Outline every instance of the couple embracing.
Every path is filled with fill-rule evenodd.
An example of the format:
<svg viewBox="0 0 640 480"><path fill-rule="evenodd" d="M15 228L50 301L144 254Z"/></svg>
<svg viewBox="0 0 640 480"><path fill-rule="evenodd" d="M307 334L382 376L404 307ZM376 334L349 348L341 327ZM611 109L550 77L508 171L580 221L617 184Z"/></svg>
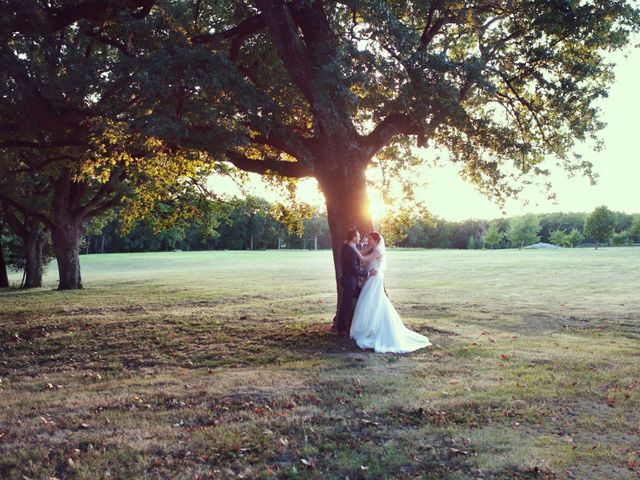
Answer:
<svg viewBox="0 0 640 480"><path fill-rule="evenodd" d="M431 345L428 338L410 330L405 326L385 293L384 284L384 273L386 269L386 251L384 239L378 232L369 232L367 247L362 253L356 248L361 239L358 230L350 230L340 253L342 275L341 284L343 292L336 323L339 335L344 336L350 335L361 349L368 348L383 353L400 353L411 352ZM357 301L350 328L347 331L349 315L358 284L358 277L364 277L365 281Z"/></svg>

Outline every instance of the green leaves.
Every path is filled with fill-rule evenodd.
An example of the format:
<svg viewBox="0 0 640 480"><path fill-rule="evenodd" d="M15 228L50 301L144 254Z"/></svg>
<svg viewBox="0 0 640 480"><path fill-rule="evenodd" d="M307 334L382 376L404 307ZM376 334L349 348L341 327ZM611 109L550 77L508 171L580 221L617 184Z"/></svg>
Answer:
<svg viewBox="0 0 640 480"><path fill-rule="evenodd" d="M266 18L251 2L132 1L120 10L79 14L77 2L64 0L47 9L36 3L7 0L7 10L16 14L0 20L0 140L64 146L38 154L44 160L60 156L90 159L94 166L84 164L78 169L102 184L113 176L108 172L117 165L132 169L138 178L177 178L226 159L229 152L246 157L254 170L270 170L267 174L293 174L287 163L299 162L315 174L360 168L374 161L374 155L389 177L402 178L406 196L411 198L411 175L406 171L422 164L410 147L413 142L448 151L450 161L460 163L462 176L499 203L550 172L541 167L543 159L552 155L569 171L594 178L591 164L571 155L576 141L596 141L602 125L595 102L605 96L614 76L606 55L627 46L640 27L640 10L631 1L507 0L499 3L491 1L291 2L282 12L293 27L288 32L300 50L297 64L284 56L282 32L267 26ZM96 155L96 138L104 144L116 124L118 144ZM389 117L403 120L390 123L389 134L367 137ZM74 12L73 21L63 21L61 12ZM274 169L254 168L266 159ZM136 165L131 159L144 158L144 166ZM143 195L158 200L149 189ZM382 189L390 190L384 177Z"/></svg>
<svg viewBox="0 0 640 480"><path fill-rule="evenodd" d="M532 214L528 214L520 217L515 217L510 221L507 236L514 247L522 248L524 246L538 242L540 238L538 235L541 229L538 217Z"/></svg>
<svg viewBox="0 0 640 480"><path fill-rule="evenodd" d="M598 243L599 242L606 242L613 233L615 226L615 218L613 213L605 206L599 206L585 219L584 231L586 236L590 237L596 241L596 248Z"/></svg>

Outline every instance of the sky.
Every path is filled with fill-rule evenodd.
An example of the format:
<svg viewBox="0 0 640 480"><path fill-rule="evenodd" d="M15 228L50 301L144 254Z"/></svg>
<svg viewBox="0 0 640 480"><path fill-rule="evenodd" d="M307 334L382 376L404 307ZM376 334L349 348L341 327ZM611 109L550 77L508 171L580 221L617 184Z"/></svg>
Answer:
<svg viewBox="0 0 640 480"><path fill-rule="evenodd" d="M589 179L581 176L571 178L551 161L552 171L551 180L556 197L554 204L535 188L524 191L517 200L509 200L502 211L500 207L480 194L469 184L460 178L454 165L426 166L421 170L421 186L417 191L417 198L422 200L433 215L452 221L458 221L471 218L486 219L509 217L526 213L572 212L589 212L598 206L605 205L612 210L630 213L640 213L640 120L640 92L638 88L638 77L640 73L640 48L635 48L625 56L619 53L611 57L616 63L615 73L616 79L609 91L609 96L598 103L602 111L601 119L608 125L600 132L600 137L604 142L604 149L597 152L585 144L577 144L575 151L583 155L584 160L591 161L599 178L597 185L591 185ZM315 179L300 181L298 199L322 207L324 203ZM258 176L252 174L248 190L252 193L274 202L280 195L265 188ZM375 188L369 191L374 222L386 212L381 197ZM216 192L240 195L240 191L229 181L222 179L211 180L211 185Z"/></svg>

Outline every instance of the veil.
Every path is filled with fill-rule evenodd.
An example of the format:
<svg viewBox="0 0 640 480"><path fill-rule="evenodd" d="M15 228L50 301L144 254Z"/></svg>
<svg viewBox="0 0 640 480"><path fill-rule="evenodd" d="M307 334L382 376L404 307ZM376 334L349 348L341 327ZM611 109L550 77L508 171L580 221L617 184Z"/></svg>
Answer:
<svg viewBox="0 0 640 480"><path fill-rule="evenodd" d="M386 249L384 237L381 236L379 241L375 248L375 249L380 255L378 270L381 274L385 271L387 266L386 257Z"/></svg>

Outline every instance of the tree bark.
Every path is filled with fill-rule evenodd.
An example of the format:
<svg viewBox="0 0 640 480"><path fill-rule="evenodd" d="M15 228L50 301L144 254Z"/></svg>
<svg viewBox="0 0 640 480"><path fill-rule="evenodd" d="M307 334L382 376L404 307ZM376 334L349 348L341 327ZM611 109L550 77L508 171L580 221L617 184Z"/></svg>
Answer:
<svg viewBox="0 0 640 480"><path fill-rule="evenodd" d="M4 228L4 222L0 222L0 288L8 288L9 286L8 274L4 257L4 253L2 245L2 235Z"/></svg>
<svg viewBox="0 0 640 480"><path fill-rule="evenodd" d="M340 279L341 278L340 251L345 241L349 230L356 229L363 235L373 230L373 223L369 208L369 201L366 189L366 179L365 175L366 163L361 166L345 169L339 169L331 174L319 175L318 179L325 197L329 227L331 236L337 295L337 309L340 304L342 295Z"/></svg>
<svg viewBox="0 0 640 480"><path fill-rule="evenodd" d="M39 219L22 211L22 219L8 210L5 210L5 218L15 234L22 239L25 264L23 288L37 288L42 287L42 278L44 269L42 252L46 239L43 224Z"/></svg>
<svg viewBox="0 0 640 480"><path fill-rule="evenodd" d="M60 173L55 182L51 212L51 234L54 253L58 264L59 280L58 290L82 289L82 285L80 269L80 261L79 257L81 240L84 233L83 223L87 214L87 206L82 207L82 200L87 188L86 184L74 182L71 169L65 168Z"/></svg>
<svg viewBox="0 0 640 480"><path fill-rule="evenodd" d="M52 234L53 249L56 257L59 274L59 281L58 290L82 289L80 265L80 245L83 233L83 228L81 223L69 221L66 225L55 225Z"/></svg>
<svg viewBox="0 0 640 480"><path fill-rule="evenodd" d="M45 243L45 236L42 223L37 218L29 217L25 223L26 229L26 235L23 239L25 252L25 277L24 288L38 288L42 287L42 280L44 268L42 251Z"/></svg>

